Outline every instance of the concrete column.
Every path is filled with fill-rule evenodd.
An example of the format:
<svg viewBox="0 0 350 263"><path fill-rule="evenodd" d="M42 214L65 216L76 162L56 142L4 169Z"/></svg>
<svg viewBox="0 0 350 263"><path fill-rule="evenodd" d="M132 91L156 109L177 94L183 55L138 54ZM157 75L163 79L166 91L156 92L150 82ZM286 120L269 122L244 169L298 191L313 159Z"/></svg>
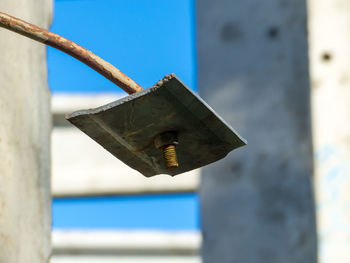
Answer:
<svg viewBox="0 0 350 263"><path fill-rule="evenodd" d="M315 157L315 181L319 242L319 263L346 263L350 262L350 137L350 2L346 0L310 0L309 5L309 20L312 93L312 108Z"/></svg>
<svg viewBox="0 0 350 263"><path fill-rule="evenodd" d="M316 243L315 218L312 184L312 153L310 119L310 100L306 23L306 0L252 0L248 1L228 0L198 0L197 5L199 72L199 87L201 95L215 110L248 140L248 146L235 151L222 161L203 169L201 191L203 242L202 252L204 263L218 262L223 263L316 263Z"/></svg>
<svg viewBox="0 0 350 263"><path fill-rule="evenodd" d="M50 202L50 161L49 140L51 123L50 110L50 93L47 86L46 54L45 47L30 40L0 28L0 151L0 263L7 263L47 263L50 255L50 229L51 225ZM51 0L0 0L0 10L44 27L49 26L51 10Z"/></svg>

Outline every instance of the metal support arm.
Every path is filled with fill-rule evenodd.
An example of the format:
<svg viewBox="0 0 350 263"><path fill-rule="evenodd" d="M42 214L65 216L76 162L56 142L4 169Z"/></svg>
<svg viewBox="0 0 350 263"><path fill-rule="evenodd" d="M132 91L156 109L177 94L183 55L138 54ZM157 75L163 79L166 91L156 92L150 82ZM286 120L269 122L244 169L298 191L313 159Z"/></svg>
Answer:
<svg viewBox="0 0 350 263"><path fill-rule="evenodd" d="M115 67L90 51L75 43L61 36L39 27L1 12L0 13L0 26L7 29L27 37L60 50L79 60L99 73L117 85L129 94L132 94L143 90L143 88Z"/></svg>

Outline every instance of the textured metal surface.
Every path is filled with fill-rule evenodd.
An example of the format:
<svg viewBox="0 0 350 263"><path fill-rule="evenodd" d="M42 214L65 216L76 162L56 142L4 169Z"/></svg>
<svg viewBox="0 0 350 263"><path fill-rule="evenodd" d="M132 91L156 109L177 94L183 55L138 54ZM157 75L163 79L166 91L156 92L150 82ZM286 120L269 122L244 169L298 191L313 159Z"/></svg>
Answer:
<svg viewBox="0 0 350 263"><path fill-rule="evenodd" d="M98 108L94 109L77 111L67 116L67 119L115 156L126 164L148 177L160 174L176 175L214 162L224 157L232 150L246 144L244 140L229 126L204 102L180 81L173 73L159 81L155 86ZM165 167L161 151L155 147L154 140L158 135L168 131L177 131L178 143L176 149L179 167L170 171Z"/></svg>

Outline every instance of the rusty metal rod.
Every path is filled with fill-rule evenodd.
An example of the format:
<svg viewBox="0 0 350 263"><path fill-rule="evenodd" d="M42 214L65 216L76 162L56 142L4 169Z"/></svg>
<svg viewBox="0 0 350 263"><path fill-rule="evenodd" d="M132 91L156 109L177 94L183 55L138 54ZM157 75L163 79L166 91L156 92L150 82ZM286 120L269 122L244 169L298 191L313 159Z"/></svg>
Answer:
<svg viewBox="0 0 350 263"><path fill-rule="evenodd" d="M144 89L143 88L111 64L107 62L90 51L75 43L61 36L42 28L1 12L0 13L0 27L2 27L32 39L60 50L79 60L99 73L117 85L129 94L135 93Z"/></svg>

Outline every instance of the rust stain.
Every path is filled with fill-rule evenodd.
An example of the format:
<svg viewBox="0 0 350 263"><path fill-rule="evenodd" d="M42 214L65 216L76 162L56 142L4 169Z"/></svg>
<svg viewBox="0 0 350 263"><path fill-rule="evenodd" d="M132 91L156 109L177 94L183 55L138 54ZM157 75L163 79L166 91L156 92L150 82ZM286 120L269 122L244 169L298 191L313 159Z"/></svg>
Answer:
<svg viewBox="0 0 350 263"><path fill-rule="evenodd" d="M168 120L175 116L177 114L174 112L170 114L169 114L166 116L165 116L163 120Z"/></svg>
<svg viewBox="0 0 350 263"><path fill-rule="evenodd" d="M6 245L11 245L10 239L9 236L4 234L5 233L0 233L0 237Z"/></svg>

